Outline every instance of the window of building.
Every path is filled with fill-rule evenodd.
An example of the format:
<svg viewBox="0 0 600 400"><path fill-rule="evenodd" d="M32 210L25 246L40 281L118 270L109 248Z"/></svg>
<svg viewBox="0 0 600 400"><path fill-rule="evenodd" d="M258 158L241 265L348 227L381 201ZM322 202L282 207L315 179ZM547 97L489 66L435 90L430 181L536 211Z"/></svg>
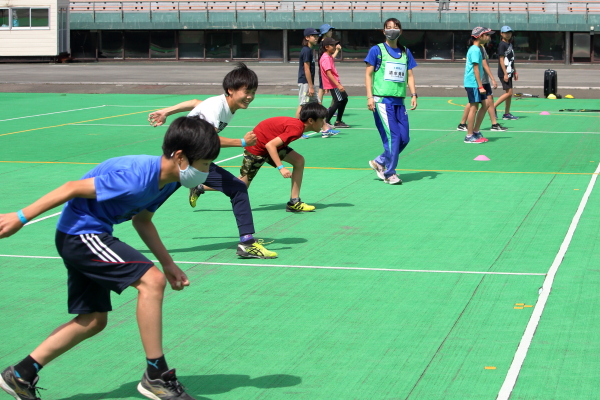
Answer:
<svg viewBox="0 0 600 400"><path fill-rule="evenodd" d="M36 28L49 27L49 8L30 8L31 22L31 27Z"/></svg>
<svg viewBox="0 0 600 400"><path fill-rule="evenodd" d="M369 52L370 48L385 41L385 37L381 30L345 30L341 32L341 41L343 56L343 60L364 60ZM334 36L336 33L334 30Z"/></svg>
<svg viewBox="0 0 600 400"><path fill-rule="evenodd" d="M149 31L124 31L124 52L125 58L149 58L150 39L150 35Z"/></svg>
<svg viewBox="0 0 600 400"><path fill-rule="evenodd" d="M71 53L74 58L81 59L96 59L97 33L88 31L72 30L70 33Z"/></svg>
<svg viewBox="0 0 600 400"><path fill-rule="evenodd" d="M454 45L454 60L466 60L466 55L468 51L468 42L471 35L471 31L463 31L461 32L454 32L453 47ZM491 54L488 49L488 54L491 59L492 56L492 52Z"/></svg>
<svg viewBox="0 0 600 400"><path fill-rule="evenodd" d="M9 19L10 13L10 9L6 8L0 8L0 29L10 29L10 17Z"/></svg>
<svg viewBox="0 0 600 400"><path fill-rule="evenodd" d="M193 59L204 58L204 31L192 31L184 30L178 32L179 58L191 58Z"/></svg>
<svg viewBox="0 0 600 400"><path fill-rule="evenodd" d="M513 36L513 47L515 55L515 60L529 60L533 61L537 60L537 37L536 32L519 32Z"/></svg>
<svg viewBox="0 0 600 400"><path fill-rule="evenodd" d="M270 31L264 30L259 32L259 59L283 59L283 32L280 30L274 30Z"/></svg>
<svg viewBox="0 0 600 400"><path fill-rule="evenodd" d="M120 31L104 30L106 31L101 31L100 40L99 51L98 58L106 58L123 59L123 33Z"/></svg>
<svg viewBox="0 0 600 400"><path fill-rule="evenodd" d="M232 39L231 31L207 31L206 34L206 58L224 58L228 59L231 58L231 37Z"/></svg>
<svg viewBox="0 0 600 400"><path fill-rule="evenodd" d="M404 46L408 48L413 56L414 59L424 59L425 55L425 41L424 32L414 31L403 31L403 32L399 39L399 44Z"/></svg>
<svg viewBox="0 0 600 400"><path fill-rule="evenodd" d="M564 32L537 32L538 54L538 61L564 61L564 50L565 36Z"/></svg>
<svg viewBox="0 0 600 400"><path fill-rule="evenodd" d="M289 61L290 60L298 61L300 53L302 49L302 43L304 38L303 33L304 30L288 30L287 34L288 44L287 42L288 50L287 48Z"/></svg>
<svg viewBox="0 0 600 400"><path fill-rule="evenodd" d="M150 44L150 58L176 58L176 46L175 31L151 31Z"/></svg>
<svg viewBox="0 0 600 400"><path fill-rule="evenodd" d="M427 48L426 59L431 60L452 60L453 38L453 33L446 31L427 31L425 37Z"/></svg>
<svg viewBox="0 0 600 400"><path fill-rule="evenodd" d="M232 54L233 58L258 58L258 52L259 36L258 31L234 31L232 41Z"/></svg>

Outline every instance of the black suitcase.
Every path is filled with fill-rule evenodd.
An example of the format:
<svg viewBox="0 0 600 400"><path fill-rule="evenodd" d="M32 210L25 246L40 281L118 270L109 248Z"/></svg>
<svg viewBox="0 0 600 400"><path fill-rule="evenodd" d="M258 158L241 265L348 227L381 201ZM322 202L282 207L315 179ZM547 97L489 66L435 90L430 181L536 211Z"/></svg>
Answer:
<svg viewBox="0 0 600 400"><path fill-rule="evenodd" d="M548 97L548 95L552 94L556 95L557 91L557 75L555 70L554 70L549 69L545 71L544 76L544 97Z"/></svg>

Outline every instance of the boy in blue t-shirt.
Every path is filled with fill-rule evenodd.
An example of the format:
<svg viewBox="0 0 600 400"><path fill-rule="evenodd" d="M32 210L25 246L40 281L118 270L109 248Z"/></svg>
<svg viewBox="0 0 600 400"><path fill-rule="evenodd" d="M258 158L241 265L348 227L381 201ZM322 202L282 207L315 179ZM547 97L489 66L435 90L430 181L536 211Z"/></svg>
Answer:
<svg viewBox="0 0 600 400"><path fill-rule="evenodd" d="M480 38L484 35L488 35L492 32L489 28L481 27L475 27L472 32L469 42L469 49L467 53L464 77L464 86L467 93L470 111L467 121L467 134L464 140L465 143L473 143L475 144L484 143L488 141L480 132L480 127L487 110L487 92L482 83L482 78L484 73L483 66L483 59L480 47ZM481 109L478 109L481 102Z"/></svg>
<svg viewBox="0 0 600 400"><path fill-rule="evenodd" d="M162 303L167 279L173 290L181 290L190 283L184 272L176 265L164 246L152 221L153 214L181 185L190 188L202 183L206 178L210 164L218 155L220 150L219 138L212 125L202 119L191 117L181 117L172 122L164 138L162 156L128 156L109 159L88 172L81 180L68 182L18 212L0 215L0 240L18 232L28 221L57 206L65 203L57 228L55 239L57 249L68 271L68 312L77 315L74 319L60 326L30 354L20 362L5 369L0 376L0 387L16 399L37 399L36 388L39 369L81 342L101 332L107 326L108 312L112 310L110 291L120 293L130 286L138 290L137 320L146 357L147 368L138 387L141 394L152 399L169 399L194 400L184 391L175 374L175 369L169 369L162 349ZM163 267L163 273L140 252L112 236L113 225L132 220L134 228Z"/></svg>

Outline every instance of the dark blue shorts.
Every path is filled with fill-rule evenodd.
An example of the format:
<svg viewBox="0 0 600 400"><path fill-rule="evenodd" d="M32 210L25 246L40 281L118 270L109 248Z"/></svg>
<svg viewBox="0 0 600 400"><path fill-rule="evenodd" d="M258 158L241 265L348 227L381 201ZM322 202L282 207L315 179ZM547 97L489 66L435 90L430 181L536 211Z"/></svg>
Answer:
<svg viewBox="0 0 600 400"><path fill-rule="evenodd" d="M104 312L113 311L110 296L111 291L121 294L125 289L140 279L154 264L137 250L122 242L108 233L94 234L70 235L57 230L55 240L57 249L68 271L68 311L72 314L88 314L94 312Z"/></svg>
<svg viewBox="0 0 600 400"><path fill-rule="evenodd" d="M490 83L485 83L487 84L483 84L483 88L484 87L486 91L486 95L488 96L492 96L493 95L492 88Z"/></svg>
<svg viewBox="0 0 600 400"><path fill-rule="evenodd" d="M466 92L468 97L469 103L481 103L487 99L487 94L481 94L478 89L479 88L465 87Z"/></svg>

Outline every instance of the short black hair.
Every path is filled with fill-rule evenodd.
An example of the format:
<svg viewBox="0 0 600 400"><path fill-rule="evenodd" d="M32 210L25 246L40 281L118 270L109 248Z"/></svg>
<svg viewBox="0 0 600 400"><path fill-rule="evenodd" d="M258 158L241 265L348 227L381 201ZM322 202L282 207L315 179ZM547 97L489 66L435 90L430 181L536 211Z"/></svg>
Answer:
<svg viewBox="0 0 600 400"><path fill-rule="evenodd" d="M395 18L388 18L384 23L383 27L385 31L388 22L392 22L400 28L398 29L402 29L402 28L401 24L399 20Z"/></svg>
<svg viewBox="0 0 600 400"><path fill-rule="evenodd" d="M301 107L300 115L299 119L303 122L307 122L310 117L314 120L320 119L320 118L324 119L328 116L328 112L327 108L316 102L309 103L305 104Z"/></svg>
<svg viewBox="0 0 600 400"><path fill-rule="evenodd" d="M243 63L236 63L236 67L225 76L223 80L223 88L227 97L229 94L229 89L235 91L245 87L249 90L256 90L258 86L258 79L256 73L250 69Z"/></svg>
<svg viewBox="0 0 600 400"><path fill-rule="evenodd" d="M165 135L162 147L164 156L168 159L172 158L174 151L182 150L183 154L187 157L190 164L199 159L210 160L216 159L220 151L220 139L214 127L208 122L196 116L189 117L184 116L176 119L171 123Z"/></svg>

